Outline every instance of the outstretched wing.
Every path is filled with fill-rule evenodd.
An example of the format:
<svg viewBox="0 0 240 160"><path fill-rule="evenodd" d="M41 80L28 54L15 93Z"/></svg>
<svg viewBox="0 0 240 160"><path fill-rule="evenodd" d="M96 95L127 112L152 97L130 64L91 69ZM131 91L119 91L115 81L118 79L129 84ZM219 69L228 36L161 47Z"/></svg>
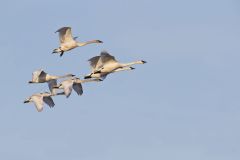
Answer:
<svg viewBox="0 0 240 160"><path fill-rule="evenodd" d="M32 99L36 108L38 112L41 112L43 109L43 96L39 95L34 95L33 94Z"/></svg>
<svg viewBox="0 0 240 160"><path fill-rule="evenodd" d="M78 95L82 95L83 93L83 91L81 83L74 83L73 86L73 88Z"/></svg>
<svg viewBox="0 0 240 160"><path fill-rule="evenodd" d="M116 63L117 61L114 56L110 55L107 51L102 51L100 55L100 61L101 61L103 65L107 63L112 63L112 62Z"/></svg>
<svg viewBox="0 0 240 160"><path fill-rule="evenodd" d="M65 95L67 98L71 95L73 84L74 83L70 80L66 80L62 82L62 84L64 91Z"/></svg>
<svg viewBox="0 0 240 160"><path fill-rule="evenodd" d="M42 70L39 76L38 75L39 82L45 82L46 80L47 73Z"/></svg>
<svg viewBox="0 0 240 160"><path fill-rule="evenodd" d="M73 37L72 36L71 27L63 27L59 29L54 33L59 32L59 37L60 43L66 43L64 42L74 41Z"/></svg>
<svg viewBox="0 0 240 160"><path fill-rule="evenodd" d="M41 69L37 70L32 73L32 81L36 82L38 80L39 76L43 70Z"/></svg>
<svg viewBox="0 0 240 160"><path fill-rule="evenodd" d="M51 96L45 96L44 98L43 96L43 101L51 108L55 106L53 105L55 105L53 100Z"/></svg>
<svg viewBox="0 0 240 160"><path fill-rule="evenodd" d="M92 58L88 60L90 64L90 65L93 73L96 69L97 70L102 67L102 63L99 61L100 57L101 56L94 56L96 57L92 57Z"/></svg>
<svg viewBox="0 0 240 160"><path fill-rule="evenodd" d="M51 93L54 94L56 93L56 89L54 89L54 86L57 86L57 80L55 79L48 81L48 86Z"/></svg>

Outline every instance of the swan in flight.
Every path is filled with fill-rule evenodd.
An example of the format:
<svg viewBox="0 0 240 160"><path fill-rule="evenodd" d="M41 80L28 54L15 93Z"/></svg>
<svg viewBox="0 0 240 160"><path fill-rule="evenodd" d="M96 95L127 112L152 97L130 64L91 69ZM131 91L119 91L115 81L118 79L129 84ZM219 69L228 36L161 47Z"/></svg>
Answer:
<svg viewBox="0 0 240 160"><path fill-rule="evenodd" d="M83 93L83 91L81 83L96 81L101 81L100 79L96 79L82 80L78 79L80 78L74 77L73 78L62 81L59 85L52 87L58 89L63 89L64 91L64 93L67 98L71 95L72 89L74 89L74 90L78 95L82 95Z"/></svg>
<svg viewBox="0 0 240 160"><path fill-rule="evenodd" d="M72 36L71 27L63 27L59 29L54 33L58 32L59 33L60 47L56 49L54 49L52 53L60 53L60 58L64 53L64 52L68 51L77 47L83 46L94 43L104 43L100 40L92 40L84 42L79 42L75 40L79 37L74 37Z"/></svg>
<svg viewBox="0 0 240 160"><path fill-rule="evenodd" d="M55 92L55 91L53 87L57 85L57 79L70 77L74 77L76 75L71 74L67 74L62 76L50 75L43 70L41 69L37 70L32 73L32 80L27 83L43 83L47 82L48 84L49 89L53 95Z"/></svg>
<svg viewBox="0 0 240 160"><path fill-rule="evenodd" d="M54 107L55 104L52 98L52 96L58 95L62 95L64 93L58 93L53 95L53 94L46 92L44 93L40 93L34 94L25 100L24 103L28 103L33 102L38 112L41 112L43 109L44 102L45 103L51 108Z"/></svg>
<svg viewBox="0 0 240 160"><path fill-rule="evenodd" d="M105 79L108 74L120 71L128 70L132 70L136 68L131 67L132 65L137 64L143 64L147 62L142 60L141 61L137 61L128 63L120 63L116 60L114 56L112 56L108 53L106 51L102 51L100 55L101 56L96 56L90 59L89 60L92 71L90 74L84 77L85 79L92 78L100 78Z"/></svg>
<svg viewBox="0 0 240 160"><path fill-rule="evenodd" d="M125 67L129 67L135 64L145 64L146 62L147 61L139 60L141 61L136 61L128 63L120 63L116 60L114 56L110 55L108 52L104 51L102 53L101 51L99 62L100 60L101 67L96 71L93 73L103 73L107 72L108 73L112 72L117 69L120 69Z"/></svg>

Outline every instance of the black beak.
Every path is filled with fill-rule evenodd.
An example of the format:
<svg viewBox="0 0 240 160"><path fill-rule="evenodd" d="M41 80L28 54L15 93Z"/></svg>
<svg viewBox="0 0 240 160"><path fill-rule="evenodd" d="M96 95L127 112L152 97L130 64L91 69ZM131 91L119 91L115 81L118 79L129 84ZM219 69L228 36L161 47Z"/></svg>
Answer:
<svg viewBox="0 0 240 160"><path fill-rule="evenodd" d="M28 83L34 83L32 81L28 81Z"/></svg>
<svg viewBox="0 0 240 160"><path fill-rule="evenodd" d="M85 76L84 79L90 79L91 78L91 74L90 76Z"/></svg>
<svg viewBox="0 0 240 160"><path fill-rule="evenodd" d="M99 43L103 43L103 41L99 40L96 41Z"/></svg>
<svg viewBox="0 0 240 160"><path fill-rule="evenodd" d="M22 103L30 103L28 102L30 101L26 100Z"/></svg>
<svg viewBox="0 0 240 160"><path fill-rule="evenodd" d="M143 64L148 63L146 61L142 60L142 62Z"/></svg>
<svg viewBox="0 0 240 160"><path fill-rule="evenodd" d="M134 67L130 67L131 71L132 70L136 69Z"/></svg>

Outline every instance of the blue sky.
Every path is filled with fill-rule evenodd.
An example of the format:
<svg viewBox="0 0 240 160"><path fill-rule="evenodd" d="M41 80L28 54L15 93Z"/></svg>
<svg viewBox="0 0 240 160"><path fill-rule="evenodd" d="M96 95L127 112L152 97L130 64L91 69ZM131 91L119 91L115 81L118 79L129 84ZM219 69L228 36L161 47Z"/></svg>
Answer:
<svg viewBox="0 0 240 160"><path fill-rule="evenodd" d="M80 160L131 160L135 159L142 160L181 160L238 160L240 156L240 84L239 68L240 50L240 3L236 0L203 0L199 1L185 0L179 1L175 0L167 1L158 0L106 1L68 1L44 0L38 1L28 0L16 1L10 0L2 2L0 7L1 29L0 46L1 50L0 69L2 73L0 119L0 159L11 160ZM72 73L82 77L90 71L87 60L92 57L99 54L101 50L107 50L122 62L126 62L143 59L147 61L147 65L135 65L136 70L118 73L111 75L101 83L95 83L83 84L85 94L79 98L74 92L68 100L63 97L53 97L56 105L54 109L45 108L41 114L37 112L33 105L22 104L24 99L34 93L47 90L47 86L43 84L26 84L31 78L31 72L42 67L46 72L59 75L67 73ZM58 36L54 31L63 26L72 26L73 34L82 40L99 39L105 42L101 45L91 45L75 49L65 54L62 58L51 54L52 50L58 46Z"/></svg>

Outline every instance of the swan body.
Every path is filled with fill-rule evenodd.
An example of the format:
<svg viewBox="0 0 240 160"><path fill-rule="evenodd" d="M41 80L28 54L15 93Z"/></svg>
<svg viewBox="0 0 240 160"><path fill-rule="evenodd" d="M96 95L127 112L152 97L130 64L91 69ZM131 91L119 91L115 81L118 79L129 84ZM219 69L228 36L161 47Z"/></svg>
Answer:
<svg viewBox="0 0 240 160"><path fill-rule="evenodd" d="M100 40L92 40L84 42L78 42L76 39L79 37L74 37L72 36L71 27L63 27L59 29L54 33L59 33L60 47L55 49L54 49L52 53L60 53L60 58L64 53L64 52L74 49L74 48L83 46L94 43L104 43Z"/></svg>
<svg viewBox="0 0 240 160"><path fill-rule="evenodd" d="M71 77L76 76L72 74L67 74L62 76L50 75L43 70L41 69L37 70L32 73L32 80L27 83L46 83L44 82L48 83L49 90L50 90L53 95L55 92L53 86L56 86L57 84L57 79Z"/></svg>
<svg viewBox="0 0 240 160"><path fill-rule="evenodd" d="M82 95L83 93L83 91L81 83L89 82L94 81L100 81L99 79L95 79L83 80L78 79L80 78L74 77L73 78L62 81L59 85L58 85L53 88L59 89L63 89L64 91L64 93L67 98L71 95L72 91L73 88L74 90L78 95Z"/></svg>
<svg viewBox="0 0 240 160"><path fill-rule="evenodd" d="M40 112L44 109L43 108L45 102L50 108L54 107L55 104L52 98L52 96L59 95L62 93L56 94L54 94L54 95L50 93L46 92L44 93L40 93L34 94L25 100L24 103L30 103L30 102L34 103L35 106L38 112Z"/></svg>
<svg viewBox="0 0 240 160"><path fill-rule="evenodd" d="M105 51L102 51L100 55L101 56L96 56L90 59L89 60L91 68L91 73L84 77L85 79L92 78L98 78L105 79L108 74L117 72L127 70L132 70L136 68L131 67L132 65L137 64L143 64L147 62L142 60L141 61L137 61L129 63L120 63L116 60L114 56L111 55Z"/></svg>
<svg viewBox="0 0 240 160"><path fill-rule="evenodd" d="M142 64L146 63L146 61L140 60L141 61L136 61L128 63L120 63L116 60L114 56L110 55L108 52L104 51L100 53L100 60L99 58L101 65L102 63L102 67L101 67L93 73L107 73L105 72L109 73L114 71L114 70L126 67L129 67L135 64Z"/></svg>

